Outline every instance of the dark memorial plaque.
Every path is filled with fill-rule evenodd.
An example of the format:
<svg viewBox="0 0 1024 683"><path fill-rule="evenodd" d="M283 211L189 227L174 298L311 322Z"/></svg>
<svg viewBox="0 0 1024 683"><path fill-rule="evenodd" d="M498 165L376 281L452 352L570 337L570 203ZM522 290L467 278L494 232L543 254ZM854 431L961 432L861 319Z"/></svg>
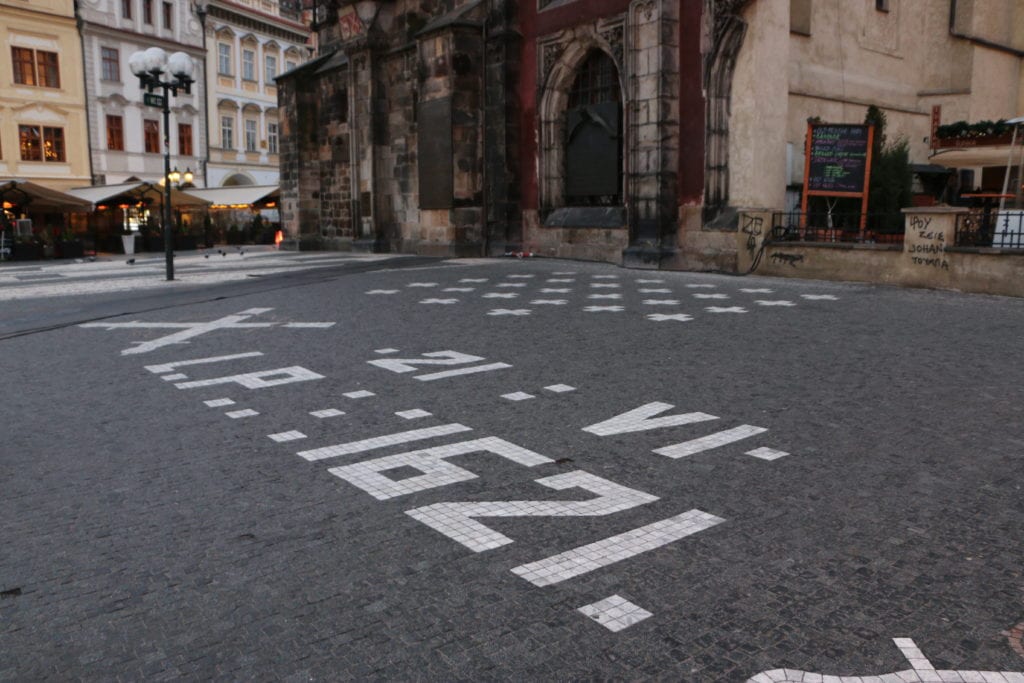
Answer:
<svg viewBox="0 0 1024 683"><path fill-rule="evenodd" d="M450 97L426 101L420 104L418 113L417 164L419 187L419 208L424 209L443 209L452 208L454 204L454 179L452 125L452 109Z"/></svg>
<svg viewBox="0 0 1024 683"><path fill-rule="evenodd" d="M810 127L810 146L807 167L806 189L808 193L825 194L864 194L865 184L871 140L870 127L865 125L847 125L815 124Z"/></svg>

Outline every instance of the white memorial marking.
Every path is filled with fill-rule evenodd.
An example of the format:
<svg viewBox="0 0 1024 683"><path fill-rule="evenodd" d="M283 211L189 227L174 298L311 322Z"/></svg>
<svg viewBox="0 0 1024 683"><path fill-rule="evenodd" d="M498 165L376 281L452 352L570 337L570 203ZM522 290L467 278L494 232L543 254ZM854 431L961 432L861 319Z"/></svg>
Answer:
<svg viewBox="0 0 1024 683"><path fill-rule="evenodd" d="M512 401L521 401L531 399L536 397L534 395L523 392L514 392L507 394L501 395L501 399L502 398Z"/></svg>
<svg viewBox="0 0 1024 683"><path fill-rule="evenodd" d="M579 612L592 619L612 632L618 632L652 616L653 614L616 594L594 603L578 608Z"/></svg>
<svg viewBox="0 0 1024 683"><path fill-rule="evenodd" d="M531 314L530 309L492 309L486 314L493 316L526 316Z"/></svg>
<svg viewBox="0 0 1024 683"><path fill-rule="evenodd" d="M360 399L375 396L376 394L372 392L365 390L359 390L351 392L343 393L342 395L347 398L352 399Z"/></svg>
<svg viewBox="0 0 1024 683"><path fill-rule="evenodd" d="M829 300L834 301L839 299L836 296L827 294L821 295L806 294L802 294L801 297L808 300Z"/></svg>
<svg viewBox="0 0 1024 683"><path fill-rule="evenodd" d="M655 449L654 452L673 459L681 458L726 445L748 438L767 431L767 429L750 425L741 425L741 426L661 448Z"/></svg>
<svg viewBox="0 0 1024 683"><path fill-rule="evenodd" d="M568 300L562 299L537 299L530 301L530 304L535 305L566 305L568 302Z"/></svg>
<svg viewBox="0 0 1024 683"><path fill-rule="evenodd" d="M539 293L568 293L572 291L570 288L541 288Z"/></svg>
<svg viewBox="0 0 1024 683"><path fill-rule="evenodd" d="M161 376L161 379L165 381L176 381L185 379L189 376L183 373L182 373L175 373Z"/></svg>
<svg viewBox="0 0 1024 683"><path fill-rule="evenodd" d="M746 293L773 293L775 290L768 288L741 288L739 291Z"/></svg>
<svg viewBox="0 0 1024 683"><path fill-rule="evenodd" d="M324 419L326 418L340 416L345 414L345 412L333 408L328 409L324 409L310 412L310 415L319 419Z"/></svg>
<svg viewBox="0 0 1024 683"><path fill-rule="evenodd" d="M235 401L227 398L220 399L216 399L212 400L204 401L204 404L209 407L223 407L235 404Z"/></svg>
<svg viewBox="0 0 1024 683"><path fill-rule="evenodd" d="M623 306L614 305L604 306L599 306L596 305L592 306L585 306L582 310L586 312L620 312L624 310Z"/></svg>
<svg viewBox="0 0 1024 683"><path fill-rule="evenodd" d="M893 642L910 664L911 669L902 671L870 676L839 676L823 675L790 668L764 671L748 679L746 683L812 683L824 681L831 683L867 683L874 680L883 683L937 683L941 682L964 683L1024 683L1024 672L959 670L936 670L911 638L894 638Z"/></svg>
<svg viewBox="0 0 1024 683"><path fill-rule="evenodd" d="M373 289L365 292L365 294L370 295L390 295L398 293L399 290L395 289Z"/></svg>
<svg viewBox="0 0 1024 683"><path fill-rule="evenodd" d="M498 455L518 464L529 467L552 462L549 458L496 437L485 437L478 439L398 454L329 469L330 473L350 483L379 500L384 500L455 483L475 479L479 476L470 471L446 461L446 459L454 456L482 452ZM384 472L403 467L410 467L419 471L420 475L398 480L385 476Z"/></svg>
<svg viewBox="0 0 1024 683"><path fill-rule="evenodd" d="M442 290L444 292L470 292L475 291L476 287L449 287Z"/></svg>
<svg viewBox="0 0 1024 683"><path fill-rule="evenodd" d="M267 437L276 442L280 443L304 439L306 438L306 434L294 430L290 431L272 434Z"/></svg>
<svg viewBox="0 0 1024 683"><path fill-rule="evenodd" d="M487 282L488 278L463 278L457 282L464 283L482 283Z"/></svg>
<svg viewBox="0 0 1024 683"><path fill-rule="evenodd" d="M622 295L620 294L591 294L586 297L589 299L599 299L622 300Z"/></svg>
<svg viewBox="0 0 1024 683"><path fill-rule="evenodd" d="M144 366L147 370L153 373L158 374L169 372L179 367L220 362L262 356L263 352L246 352L242 353L173 362L161 364Z"/></svg>
<svg viewBox="0 0 1024 683"><path fill-rule="evenodd" d="M768 461L772 461L789 455L789 453L782 451L765 447L761 447L747 452L744 454Z"/></svg>
<svg viewBox="0 0 1024 683"><path fill-rule="evenodd" d="M557 271L552 273L552 274L557 276L570 275L575 275L578 273L575 271Z"/></svg>
<svg viewBox="0 0 1024 683"><path fill-rule="evenodd" d="M296 382L322 379L324 376L300 366L292 366L284 368L227 376L203 380L177 383L173 385L180 389L187 389L231 383L236 383L248 389L258 389Z"/></svg>
<svg viewBox="0 0 1024 683"><path fill-rule="evenodd" d="M649 294L658 293L670 293L673 291L668 288L639 288L638 291L640 293L645 293Z"/></svg>
<svg viewBox="0 0 1024 683"><path fill-rule="evenodd" d="M659 417L656 416L674 408L673 404L658 402L651 402L603 421L584 427L583 431L604 437L617 434L628 433L686 425L719 419L718 417L699 412L684 413Z"/></svg>
<svg viewBox="0 0 1024 683"><path fill-rule="evenodd" d="M666 545L722 523L724 519L696 509L593 543L537 561L515 567L510 571L539 587L553 585Z"/></svg>
<svg viewBox="0 0 1024 683"><path fill-rule="evenodd" d="M335 323L331 322L292 322L283 324L285 328L308 329L325 329L334 326Z"/></svg>
<svg viewBox="0 0 1024 683"><path fill-rule="evenodd" d="M436 304L449 305L457 303L460 300L453 298L444 299L436 298L429 298L420 301L419 304Z"/></svg>
<svg viewBox="0 0 1024 683"><path fill-rule="evenodd" d="M652 284L661 284L665 283L663 279L637 279L636 281L637 283Z"/></svg>
<svg viewBox="0 0 1024 683"><path fill-rule="evenodd" d="M570 283L575 282L575 278L552 278L545 281L548 283Z"/></svg>
<svg viewBox="0 0 1024 683"><path fill-rule="evenodd" d="M370 364L396 373L403 373L414 372L421 366L450 366L471 363L485 360L484 358L451 350L424 353L420 358L392 358L366 361Z"/></svg>
<svg viewBox="0 0 1024 683"><path fill-rule="evenodd" d="M617 275L593 275L592 278L595 279L617 279L620 277Z"/></svg>
<svg viewBox="0 0 1024 683"><path fill-rule="evenodd" d="M395 412L395 415L404 419L409 420L427 417L433 415L429 412L421 409L412 409L410 410Z"/></svg>
<svg viewBox="0 0 1024 683"><path fill-rule="evenodd" d="M482 295L482 298L489 299L495 299L499 298L504 299L509 299L516 298L520 295L517 293L499 293L493 292L491 293L486 293Z"/></svg>
<svg viewBox="0 0 1024 683"><path fill-rule="evenodd" d="M685 322L694 320L692 316L685 314L650 314L645 317L649 320L661 322L672 320Z"/></svg>
<svg viewBox="0 0 1024 683"><path fill-rule="evenodd" d="M714 288L717 286L713 284L687 284L686 287L689 288Z"/></svg>
<svg viewBox="0 0 1024 683"><path fill-rule="evenodd" d="M230 418L235 419L260 415L257 411L250 409L242 409L244 410L232 411L224 414Z"/></svg>
<svg viewBox="0 0 1024 683"><path fill-rule="evenodd" d="M472 429L456 422L438 426L401 432L357 441L338 444L300 452L296 454L309 461L314 461L362 452L431 438L469 431Z"/></svg>
<svg viewBox="0 0 1024 683"><path fill-rule="evenodd" d="M399 349L391 348L385 348L381 349L378 349L373 352L375 353L383 355L397 353Z"/></svg>
<svg viewBox="0 0 1024 683"><path fill-rule="evenodd" d="M619 288L622 286L617 283L590 283L590 288Z"/></svg>
<svg viewBox="0 0 1024 683"><path fill-rule="evenodd" d="M97 327L111 331L117 329L176 329L180 331L146 342L134 342L138 346L120 351L122 356L146 353L169 345L187 343L191 339L215 330L265 328L282 324L275 322L246 322L250 317L273 310L269 308L252 308L234 315L228 315L213 321L203 323L197 322L171 323L133 321L124 323L102 322L80 324L79 327ZM335 323L323 323L328 327Z"/></svg>
<svg viewBox="0 0 1024 683"><path fill-rule="evenodd" d="M527 286L525 283L499 283L494 286L498 287L513 288L519 288Z"/></svg>
<svg viewBox="0 0 1024 683"><path fill-rule="evenodd" d="M506 277L513 279L530 279L536 277L532 274L511 274Z"/></svg>
<svg viewBox="0 0 1024 683"><path fill-rule="evenodd" d="M421 381L432 381L452 377L483 372L503 369L512 367L510 364L498 362L493 363L426 374L414 376L414 379Z"/></svg>
<svg viewBox="0 0 1024 683"><path fill-rule="evenodd" d="M569 385L563 384L556 384L543 387L546 390L555 393L563 393L575 391L575 387Z"/></svg>
<svg viewBox="0 0 1024 683"><path fill-rule="evenodd" d="M512 543L513 539L476 521L475 517L538 517L605 516L658 500L657 496L627 487L583 471L576 470L535 480L538 484L557 490L579 488L591 493L597 494L597 498L581 501L542 501L442 502L406 511L408 515L476 552L481 552Z"/></svg>
<svg viewBox="0 0 1024 683"><path fill-rule="evenodd" d="M762 306L773 306L792 307L798 305L792 301L784 300L755 300L755 303Z"/></svg>
<svg viewBox="0 0 1024 683"><path fill-rule="evenodd" d="M745 308L737 306L729 307L723 307L711 306L704 309L710 313L735 313L739 314L748 312Z"/></svg>
<svg viewBox="0 0 1024 683"><path fill-rule="evenodd" d="M719 293L709 294L704 294L696 293L691 296L698 299L727 299L730 297L726 294Z"/></svg>
<svg viewBox="0 0 1024 683"><path fill-rule="evenodd" d="M406 285L407 288L428 288L435 287L439 284L435 282L414 282Z"/></svg>
<svg viewBox="0 0 1024 683"><path fill-rule="evenodd" d="M646 299L642 301L642 305L679 305L681 301L674 299Z"/></svg>

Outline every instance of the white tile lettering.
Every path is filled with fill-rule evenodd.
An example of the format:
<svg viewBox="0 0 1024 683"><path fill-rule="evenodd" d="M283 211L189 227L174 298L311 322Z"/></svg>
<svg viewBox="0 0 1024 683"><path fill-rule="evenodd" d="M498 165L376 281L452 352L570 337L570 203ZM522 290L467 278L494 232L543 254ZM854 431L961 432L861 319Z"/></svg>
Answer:
<svg viewBox="0 0 1024 683"><path fill-rule="evenodd" d="M300 366L291 366L291 367L248 373L195 381L177 383L173 385L180 389L187 389L231 383L235 383L248 389L258 389L290 383L323 379L324 376Z"/></svg>
<svg viewBox="0 0 1024 683"><path fill-rule="evenodd" d="M597 423L584 427L583 431L603 437L618 434L651 430L686 425L719 419L718 417L699 412L684 413L659 417L655 417L675 407L671 404L660 402L652 402Z"/></svg>
<svg viewBox="0 0 1024 683"><path fill-rule="evenodd" d="M346 455L442 436L471 431L471 428L455 423L420 429L412 430L351 442L344 443L298 452L299 456L309 461L314 461Z"/></svg>
<svg viewBox="0 0 1024 683"><path fill-rule="evenodd" d="M750 425L741 425L741 426L719 432L706 436L660 448L654 450L654 452L670 458L676 459L696 454L701 452L730 444L756 435L767 431L767 429Z"/></svg>

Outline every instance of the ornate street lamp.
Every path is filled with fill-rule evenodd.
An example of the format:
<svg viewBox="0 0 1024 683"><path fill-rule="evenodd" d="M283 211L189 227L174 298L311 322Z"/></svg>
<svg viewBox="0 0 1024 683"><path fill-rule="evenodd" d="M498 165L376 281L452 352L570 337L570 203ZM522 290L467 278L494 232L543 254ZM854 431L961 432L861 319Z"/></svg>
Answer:
<svg viewBox="0 0 1024 683"><path fill-rule="evenodd" d="M164 198L162 214L164 234L166 269L166 280L174 280L173 259L173 244L171 220L171 182L167 182L171 177L169 131L169 95L177 96L179 89L190 95L194 71L194 65L191 57L183 52L176 52L168 56L164 50L158 47L152 47L145 50L133 53L128 61L132 73L139 78L140 87L146 90L145 102L149 105L161 106L163 114L164 140ZM154 90L162 90L162 96L153 95Z"/></svg>

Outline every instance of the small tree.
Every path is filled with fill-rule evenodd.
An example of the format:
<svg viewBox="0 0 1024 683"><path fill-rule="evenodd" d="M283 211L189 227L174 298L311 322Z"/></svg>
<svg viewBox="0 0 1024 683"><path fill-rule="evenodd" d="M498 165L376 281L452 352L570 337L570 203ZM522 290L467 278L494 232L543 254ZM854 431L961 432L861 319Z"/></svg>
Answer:
<svg viewBox="0 0 1024 683"><path fill-rule="evenodd" d="M875 125L872 153L871 174L869 187L868 208L870 213L875 215L871 227L882 232L891 233L901 233L904 223L900 209L910 206L912 199L912 175L909 158L909 143L904 135L889 143L886 136L887 117L877 106L872 105L868 108L865 118L865 123Z"/></svg>

